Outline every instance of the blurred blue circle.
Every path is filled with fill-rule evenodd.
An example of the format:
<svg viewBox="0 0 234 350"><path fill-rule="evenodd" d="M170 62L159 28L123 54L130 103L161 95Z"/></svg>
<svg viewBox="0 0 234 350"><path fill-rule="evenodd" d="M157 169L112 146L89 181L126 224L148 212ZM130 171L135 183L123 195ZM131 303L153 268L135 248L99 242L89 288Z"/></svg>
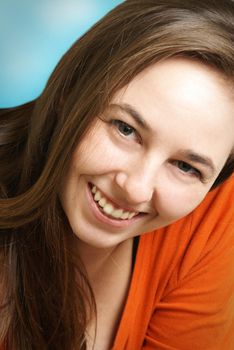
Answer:
<svg viewBox="0 0 234 350"><path fill-rule="evenodd" d="M78 37L86 31L93 24L111 9L123 1L117 0L43 0L38 1L24 0L0 0L0 7L0 103L0 107L10 107L22 104L36 98L42 91L50 74L61 57Z"/></svg>

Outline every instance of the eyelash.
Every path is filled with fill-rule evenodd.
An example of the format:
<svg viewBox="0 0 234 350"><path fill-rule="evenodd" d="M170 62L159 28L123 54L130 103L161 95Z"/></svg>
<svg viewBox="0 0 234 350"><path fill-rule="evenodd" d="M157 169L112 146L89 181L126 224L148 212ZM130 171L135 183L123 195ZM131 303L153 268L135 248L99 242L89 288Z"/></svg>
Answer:
<svg viewBox="0 0 234 350"><path fill-rule="evenodd" d="M138 142L139 144L141 139L135 128L130 125L127 123L121 120L116 119L112 119L110 122L110 124L116 127L121 135L127 138L130 134L131 136L133 132L138 140ZM189 174L190 176L194 176L200 179L201 180L205 179L204 178L203 174L199 170L188 163L184 161L179 160L176 160L172 161L172 163L173 165L177 165L177 168L182 172L185 174ZM121 127L123 127L127 129L127 130L132 133L127 135L122 131L120 130ZM182 170L180 167L181 165L186 167L186 171Z"/></svg>
<svg viewBox="0 0 234 350"><path fill-rule="evenodd" d="M138 133L135 128L128 124L129 123L124 122L121 120L115 119L113 119L110 121L111 125L115 126L118 130L119 133L123 136L127 138L130 138L127 136L131 136L133 132L135 134L135 138L138 139L138 143L140 143L140 137ZM132 133L127 135L122 131L119 129L122 127L123 127L127 129L127 130L131 132Z"/></svg>
<svg viewBox="0 0 234 350"><path fill-rule="evenodd" d="M194 176L202 180L203 178L203 174L199 170L188 163L184 161L176 160L175 159L172 163L173 165L177 164L178 169L185 174L189 174L190 176ZM187 171L182 170L180 167L180 165L181 165L185 166Z"/></svg>

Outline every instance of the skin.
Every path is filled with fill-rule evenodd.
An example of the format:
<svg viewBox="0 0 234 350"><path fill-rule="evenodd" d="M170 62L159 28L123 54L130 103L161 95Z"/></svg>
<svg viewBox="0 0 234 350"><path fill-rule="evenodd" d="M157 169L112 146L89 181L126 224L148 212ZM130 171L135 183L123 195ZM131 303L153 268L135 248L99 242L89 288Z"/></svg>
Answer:
<svg viewBox="0 0 234 350"><path fill-rule="evenodd" d="M220 74L199 62L181 58L174 58L154 65L141 72L130 84L116 93L109 109L103 114L82 144L78 146L72 157L71 165L65 180L60 198L63 207L73 231L78 238L83 251L85 245L89 249L114 247L128 239L156 228L168 225L191 212L204 198L218 175L233 147L233 137L234 121L233 116L234 102L231 95L231 89ZM118 228L99 221L92 213L87 197L87 185L90 181L111 199L124 207L131 207L134 211L146 213L128 226ZM130 114L119 107L127 104L141 114L150 129L145 129L136 122ZM213 170L197 161L188 159L186 150L198 153L205 157L209 157L213 164Z"/></svg>

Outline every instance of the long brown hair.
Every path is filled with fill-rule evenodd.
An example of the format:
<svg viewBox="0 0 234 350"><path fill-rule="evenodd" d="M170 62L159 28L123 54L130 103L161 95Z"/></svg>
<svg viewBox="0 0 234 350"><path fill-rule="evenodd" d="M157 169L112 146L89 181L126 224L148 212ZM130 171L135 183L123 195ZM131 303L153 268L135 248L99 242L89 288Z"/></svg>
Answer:
<svg viewBox="0 0 234 350"><path fill-rule="evenodd" d="M52 74L43 93L37 99L19 107L1 111L0 118L0 237L1 250L0 299L1 304L0 325L0 340L5 340L8 348L12 350L41 350L45 349L68 350L85 348L85 332L89 319L95 310L95 301L82 263L73 256L69 248L69 239L71 231L59 201L58 195L62 181L68 168L71 156L76 146L82 141L93 122L105 110L116 91L126 85L140 72L151 64L171 57L180 56L201 61L219 71L228 81L233 83L234 71L234 4L232 0L143 0L127 0L113 10L77 41L63 57ZM222 182L233 173L233 155L229 156L223 169L214 183L213 188Z"/></svg>

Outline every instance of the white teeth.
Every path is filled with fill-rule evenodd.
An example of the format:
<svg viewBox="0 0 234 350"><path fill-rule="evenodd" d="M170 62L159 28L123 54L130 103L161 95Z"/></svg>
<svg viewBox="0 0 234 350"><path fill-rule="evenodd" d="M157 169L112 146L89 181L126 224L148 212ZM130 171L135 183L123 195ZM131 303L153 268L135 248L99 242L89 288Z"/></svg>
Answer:
<svg viewBox="0 0 234 350"><path fill-rule="evenodd" d="M121 215L121 219L128 219L130 213L129 212L125 212Z"/></svg>
<svg viewBox="0 0 234 350"><path fill-rule="evenodd" d="M103 195L101 193L99 190L97 190L96 186L93 186L91 190L91 191L94 195L94 199L99 205L106 214L118 219L127 220L125 219L130 219L137 215L137 213L135 212L124 211L123 209L117 208L119 209L114 208L114 206L108 202L106 198L101 196Z"/></svg>
<svg viewBox="0 0 234 350"><path fill-rule="evenodd" d="M95 194L94 199L95 201L99 201L101 198L101 194L98 190Z"/></svg>
<svg viewBox="0 0 234 350"><path fill-rule="evenodd" d="M103 211L107 214L112 214L113 210L114 212L114 207L110 204L109 203L107 204L103 207Z"/></svg>
<svg viewBox="0 0 234 350"><path fill-rule="evenodd" d="M107 202L105 198L101 198L98 203L102 208L106 205Z"/></svg>
<svg viewBox="0 0 234 350"><path fill-rule="evenodd" d="M128 219L134 218L133 217L137 214L135 213L131 213L130 215L129 213Z"/></svg>
<svg viewBox="0 0 234 350"><path fill-rule="evenodd" d="M121 218L122 213L123 215L123 210L121 209L117 209L115 210L110 214L114 217L117 218Z"/></svg>

